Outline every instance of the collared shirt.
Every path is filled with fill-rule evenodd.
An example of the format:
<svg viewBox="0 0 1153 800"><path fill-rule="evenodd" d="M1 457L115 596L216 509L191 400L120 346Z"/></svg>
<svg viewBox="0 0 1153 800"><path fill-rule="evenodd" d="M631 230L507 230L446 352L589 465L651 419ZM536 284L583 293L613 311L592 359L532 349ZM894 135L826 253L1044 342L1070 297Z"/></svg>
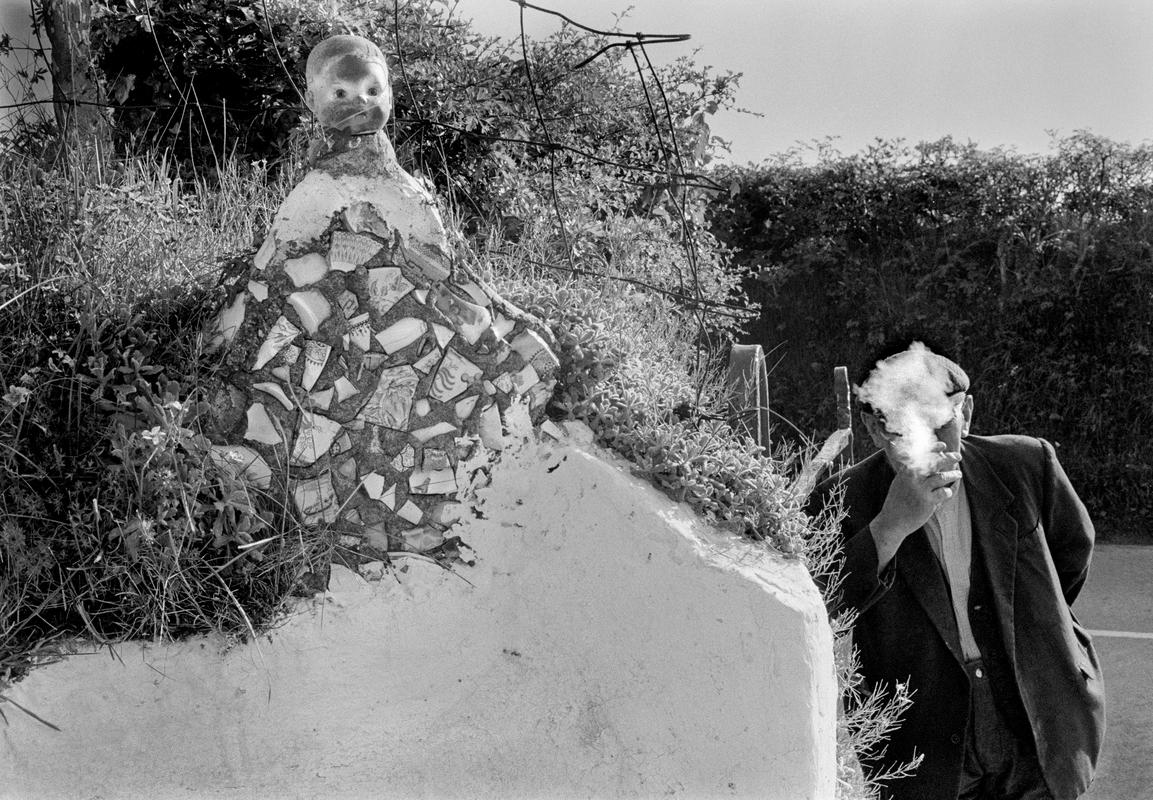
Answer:
<svg viewBox="0 0 1153 800"><path fill-rule="evenodd" d="M970 588L970 574L972 551L972 532L970 512L963 481L958 481L953 496L942 504L925 525L930 543L943 568L948 582L963 655L966 662L981 657L968 616L968 603Z"/></svg>

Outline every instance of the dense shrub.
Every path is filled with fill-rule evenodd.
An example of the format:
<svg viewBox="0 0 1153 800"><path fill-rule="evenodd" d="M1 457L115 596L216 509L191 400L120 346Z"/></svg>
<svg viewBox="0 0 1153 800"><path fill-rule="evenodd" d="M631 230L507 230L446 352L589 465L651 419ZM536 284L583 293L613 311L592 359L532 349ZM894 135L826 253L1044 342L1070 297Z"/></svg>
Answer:
<svg viewBox="0 0 1153 800"><path fill-rule="evenodd" d="M1103 529L1153 513L1153 413L1145 399L1153 389L1153 265L1149 243L1153 234L1153 148L1129 146L1082 133L1059 141L1050 156L1025 156L942 141L913 148L883 142L851 157L825 151L812 166L787 157L752 170L733 170L718 177L736 188L731 199L719 198L712 208L714 230L760 278L750 290L763 304L762 320L748 331L752 339L777 350L780 360L771 377L774 408L805 430L828 433L834 421L831 369L840 364L858 367L880 341L895 333L917 332L948 347L972 375L976 398L975 433L1021 432L1048 437L1061 447L1061 459Z"/></svg>

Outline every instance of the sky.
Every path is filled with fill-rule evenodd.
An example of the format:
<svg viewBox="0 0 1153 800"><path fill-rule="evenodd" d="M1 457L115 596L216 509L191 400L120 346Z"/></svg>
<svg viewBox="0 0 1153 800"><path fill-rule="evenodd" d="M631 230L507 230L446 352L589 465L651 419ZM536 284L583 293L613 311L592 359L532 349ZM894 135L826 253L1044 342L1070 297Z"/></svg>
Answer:
<svg viewBox="0 0 1153 800"><path fill-rule="evenodd" d="M731 141L733 162L756 161L800 143L833 136L842 152L857 152L877 138L903 138L911 143L949 136L984 147L1007 146L1022 152L1047 152L1053 131L1063 135L1082 129L1134 144L1153 138L1153 2L1147 0L582 0L541 0L535 3L562 12L591 27L611 28L615 14L631 5L632 11L620 28L631 32L692 34L691 42L652 47L652 55L693 55L698 63L743 74L737 104L763 116L726 112L712 120L713 133ZM519 7L511 0L460 0L458 8L486 32L515 36L519 30ZM525 10L529 33L544 35L557 25L555 18Z"/></svg>
<svg viewBox="0 0 1153 800"><path fill-rule="evenodd" d="M691 34L690 42L653 46L649 51L656 61L687 55L718 70L744 73L736 104L758 115L725 111L711 120L714 134L731 141L733 163L755 162L800 144L832 136L841 152L856 152L878 138L903 138L910 143L949 136L984 147L1005 146L1024 152L1046 152L1053 131L1064 136L1081 129L1136 144L1153 138L1153 0L534 0L534 4L557 10L588 26L610 29L619 13L632 8L620 28L630 32ZM457 13L471 17L482 32L512 37L519 33L519 7L515 0L457 0ZM0 29L26 37L27 0L0 0ZM525 9L526 29L541 39L561 23L555 17Z"/></svg>

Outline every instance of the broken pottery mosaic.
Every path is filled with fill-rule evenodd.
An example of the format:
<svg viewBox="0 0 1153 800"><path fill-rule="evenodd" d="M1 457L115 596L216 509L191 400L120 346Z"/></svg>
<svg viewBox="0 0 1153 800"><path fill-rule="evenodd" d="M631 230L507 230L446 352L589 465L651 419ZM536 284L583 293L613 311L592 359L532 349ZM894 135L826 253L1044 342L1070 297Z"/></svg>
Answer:
<svg viewBox="0 0 1153 800"><path fill-rule="evenodd" d="M456 262L431 195L399 166L382 130L390 99L384 58L373 44L357 36L334 36L319 44L308 60L308 104L326 128L314 165L283 203L260 249L211 328L212 346L220 351L225 382L214 398L215 456L290 499L304 524L334 526L345 546L359 551L430 550L443 543L446 531L460 518L459 496L471 471L504 446L502 415L520 397L538 421L552 390L558 364L544 327L506 302Z"/></svg>

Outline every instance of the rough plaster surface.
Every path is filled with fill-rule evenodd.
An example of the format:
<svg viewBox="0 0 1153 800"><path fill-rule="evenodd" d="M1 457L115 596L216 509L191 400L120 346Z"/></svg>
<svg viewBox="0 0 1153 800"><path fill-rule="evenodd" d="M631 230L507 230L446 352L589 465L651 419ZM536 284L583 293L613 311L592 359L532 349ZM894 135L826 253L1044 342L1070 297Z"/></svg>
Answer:
<svg viewBox="0 0 1153 800"><path fill-rule="evenodd" d="M170 645L133 645L76 656L38 670L8 691L13 699L63 728L58 734L7 705L8 724L0 730L0 796L7 798L606 797L748 797L821 800L833 797L835 700L831 637L819 597L804 568L716 532L585 444L566 441L508 451L476 501L481 517L462 522L461 535L477 552L477 564L452 574L418 557L403 558L403 570L373 583L338 567L327 595L306 603L278 629L253 644L226 649L215 638Z"/></svg>

